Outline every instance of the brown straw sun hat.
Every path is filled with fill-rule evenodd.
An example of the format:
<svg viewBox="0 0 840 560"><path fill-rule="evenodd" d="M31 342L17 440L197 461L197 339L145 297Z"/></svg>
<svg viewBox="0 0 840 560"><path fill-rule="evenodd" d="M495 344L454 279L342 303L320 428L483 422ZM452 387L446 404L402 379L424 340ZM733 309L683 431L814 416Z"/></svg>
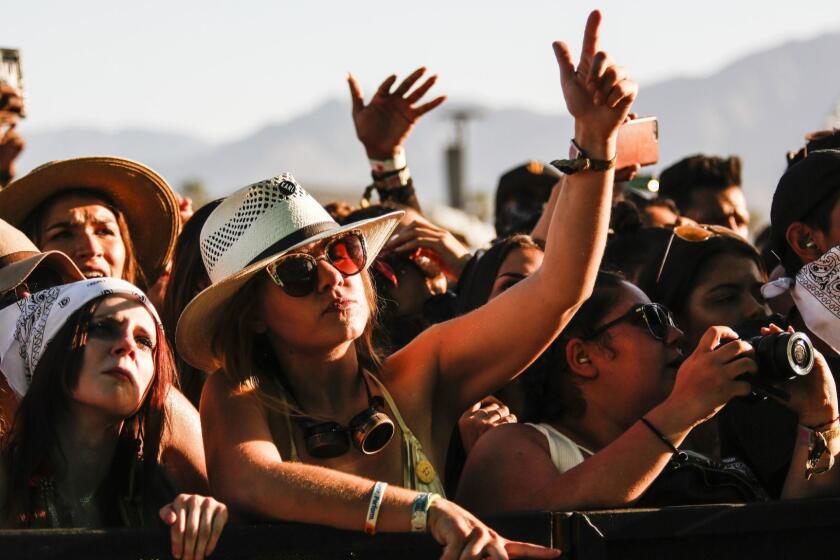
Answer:
<svg viewBox="0 0 840 560"><path fill-rule="evenodd" d="M229 196L210 214L200 234L201 255L212 284L196 296L183 311L176 328L176 347L186 362L203 371L210 373L222 366L213 352L213 339L220 325L221 317L231 299L246 282L279 257L311 243L350 231L360 230L365 240L367 251L366 267L371 264L398 224L403 212L396 212L342 226L335 222L321 205L299 185L289 173L284 174L243 188Z"/></svg>
<svg viewBox="0 0 840 560"><path fill-rule="evenodd" d="M179 205L174 193L165 180L149 167L127 159L107 156L93 156L54 161L40 166L11 183L0 192L0 218L19 228L34 210L50 198L68 191L80 189L101 193L124 214L136 253L135 257L149 284L153 284L163 271L171 256L180 226Z"/></svg>
<svg viewBox="0 0 840 560"><path fill-rule="evenodd" d="M0 294L16 288L26 281L33 272L40 267L46 267L56 272L64 282L71 282L85 279L83 275L69 257L60 251L50 251L41 253L26 235L0 218Z"/></svg>

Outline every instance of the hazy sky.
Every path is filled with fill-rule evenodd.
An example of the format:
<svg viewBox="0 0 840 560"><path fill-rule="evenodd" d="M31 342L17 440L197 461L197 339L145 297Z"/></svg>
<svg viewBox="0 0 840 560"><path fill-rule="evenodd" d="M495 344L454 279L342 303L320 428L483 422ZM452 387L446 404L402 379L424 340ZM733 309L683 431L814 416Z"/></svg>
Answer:
<svg viewBox="0 0 840 560"><path fill-rule="evenodd" d="M331 2L149 0L142 2L30 0L4 3L0 9L0 46L21 48L30 116L22 130L82 124L99 128L144 127L189 133L212 141L243 136L268 123L293 117L330 97L347 95L344 75L353 70L369 94L388 73L404 74L423 64L441 76L435 91L492 105L519 105L557 113L563 108L550 42L563 38L577 50L587 13L596 6L604 10L603 45L643 86L675 76L708 74L744 55L780 43L840 30L840 12L836 1L790 2L711 0L701 2L631 1L578 2L518 0L473 2L429 0L414 3L377 1Z"/></svg>

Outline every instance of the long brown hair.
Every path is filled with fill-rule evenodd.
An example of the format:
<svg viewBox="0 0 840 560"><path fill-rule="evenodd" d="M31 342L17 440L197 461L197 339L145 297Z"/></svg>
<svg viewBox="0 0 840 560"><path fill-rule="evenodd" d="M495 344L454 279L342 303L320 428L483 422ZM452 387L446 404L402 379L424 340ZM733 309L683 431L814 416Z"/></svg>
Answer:
<svg viewBox="0 0 840 560"><path fill-rule="evenodd" d="M56 428L68 412L68 403L78 382L86 344L89 325L97 305L102 298L94 300L72 315L48 344L32 376L32 383L21 402L10 430L2 440L2 456L8 476L8 497L4 508L9 517L8 523L28 525L35 518L30 487L36 478L60 476L65 467ZM142 460L142 488L153 488L163 430L166 420L164 406L167 392L175 380L174 368L169 347L159 324L156 328L158 342L154 354L155 371L143 402L137 412L125 419L120 434L120 439L112 466L128 467L133 464L138 452ZM129 475L115 477L128 485ZM144 507L154 507L144 501ZM120 492L128 491L121 487Z"/></svg>
<svg viewBox="0 0 840 560"><path fill-rule="evenodd" d="M178 320L185 307L200 291L210 285L210 280L202 260L199 243L201 229L212 211L220 204L223 199L218 199L203 206L194 213L184 225L175 245L170 276L160 313L170 346L173 350L181 388L186 397L198 408L201 393L205 379L205 372L191 366L179 355L176 344L175 335Z"/></svg>
<svg viewBox="0 0 840 560"><path fill-rule="evenodd" d="M150 288L147 277L137 261L135 249L126 219L123 213L113 201L103 193L95 190L81 188L66 191L51 197L42 203L30 213L24 221L21 228L39 249L42 249L42 240L40 234L44 227L43 219L48 208L58 200L63 197L71 195L81 195L95 198L99 200L114 214L125 250L126 258L123 270L122 279L132 283L145 292Z"/></svg>
<svg viewBox="0 0 840 560"><path fill-rule="evenodd" d="M234 385L253 391L269 409L288 414L303 414L293 404L294 398L290 392L288 380L276 358L266 336L254 332L251 323L260 300L256 292L265 275L257 274L246 283L230 301L216 330L213 340L213 352L222 366L223 372ZM355 341L355 348L360 366L376 374L381 369L382 358L373 341L373 334L378 315L378 306L376 293L368 271L364 270L360 273L369 309L369 319L362 334Z"/></svg>

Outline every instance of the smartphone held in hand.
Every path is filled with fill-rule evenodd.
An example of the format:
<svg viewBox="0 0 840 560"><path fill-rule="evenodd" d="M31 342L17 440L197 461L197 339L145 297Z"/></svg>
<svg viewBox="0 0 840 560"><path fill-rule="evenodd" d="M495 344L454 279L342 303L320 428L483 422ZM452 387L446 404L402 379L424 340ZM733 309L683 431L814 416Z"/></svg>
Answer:
<svg viewBox="0 0 840 560"><path fill-rule="evenodd" d="M618 130L616 169L619 169L637 164L645 166L657 163L659 158L659 136L658 121L655 116L639 118L625 122Z"/></svg>
<svg viewBox="0 0 840 560"><path fill-rule="evenodd" d="M20 52L18 49L4 48L0 48L0 85L9 86L17 90L18 95L22 98L24 89L23 84L23 78L20 60ZM25 116L22 106L17 112L21 118Z"/></svg>

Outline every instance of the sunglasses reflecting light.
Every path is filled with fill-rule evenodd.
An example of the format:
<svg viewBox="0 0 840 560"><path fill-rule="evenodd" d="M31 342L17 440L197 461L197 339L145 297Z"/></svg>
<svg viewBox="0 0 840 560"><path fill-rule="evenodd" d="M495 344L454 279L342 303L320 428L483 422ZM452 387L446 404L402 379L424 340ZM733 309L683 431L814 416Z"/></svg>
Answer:
<svg viewBox="0 0 840 560"><path fill-rule="evenodd" d="M303 297L316 290L318 281L318 268L317 263L319 259L325 259L345 277L352 276L361 272L364 268L367 261L367 250L365 241L361 231L356 230L345 235L332 239L324 246L322 254L317 257L308 253L294 253L283 256L268 265L266 271L276 285L280 287L289 295L295 297Z"/></svg>

